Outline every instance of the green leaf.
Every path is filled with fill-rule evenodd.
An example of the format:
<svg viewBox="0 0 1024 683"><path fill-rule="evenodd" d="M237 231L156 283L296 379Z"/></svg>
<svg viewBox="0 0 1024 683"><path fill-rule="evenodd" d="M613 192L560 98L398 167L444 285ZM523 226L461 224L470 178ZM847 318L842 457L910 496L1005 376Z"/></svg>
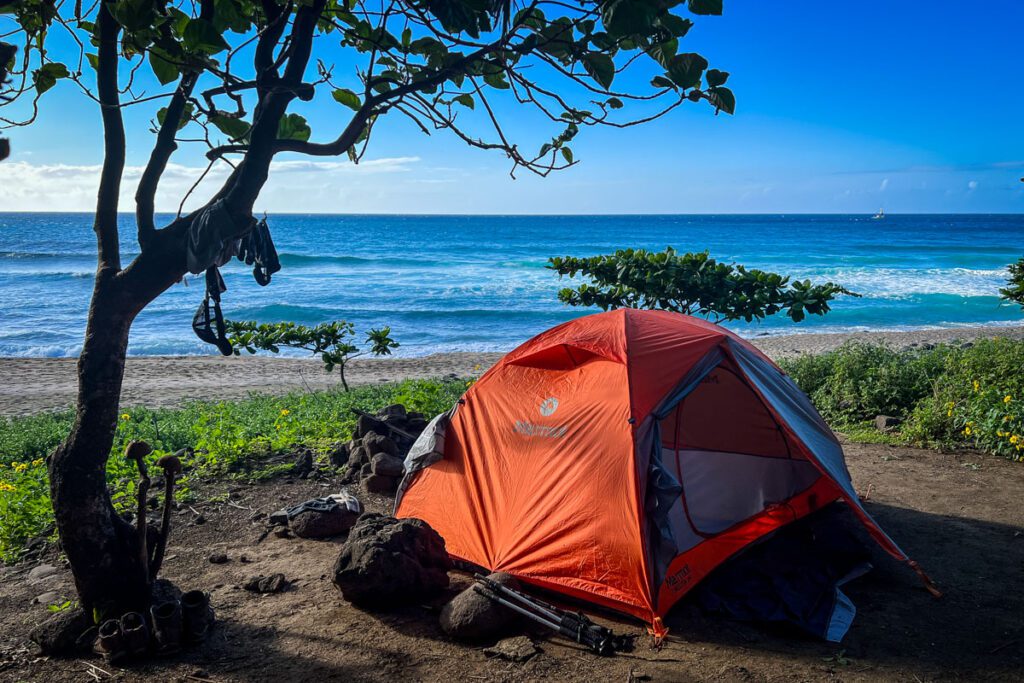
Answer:
<svg viewBox="0 0 1024 683"><path fill-rule="evenodd" d="M573 154L571 149L567 147L561 147L561 153L566 162L572 165L573 161Z"/></svg>
<svg viewBox="0 0 1024 683"><path fill-rule="evenodd" d="M222 115L216 115L209 118L211 124L216 126L219 130L227 135L234 141L243 140L247 139L251 129L251 125L247 122L241 119Z"/></svg>
<svg viewBox="0 0 1024 683"><path fill-rule="evenodd" d="M186 103L182 116L178 123L177 130L183 129L190 121L194 108L191 103ZM163 107L157 113L157 121L162 126L166 120L167 108Z"/></svg>
<svg viewBox="0 0 1024 683"><path fill-rule="evenodd" d="M406 27L403 31L401 35L401 43L404 48L408 49L411 43L412 32L411 28Z"/></svg>
<svg viewBox="0 0 1024 683"><path fill-rule="evenodd" d="M138 31L149 27L156 17L152 0L118 0L106 4L112 15L123 28L130 32Z"/></svg>
<svg viewBox="0 0 1024 683"><path fill-rule="evenodd" d="M591 77L606 89L610 88L615 75L615 66L612 58L605 54L593 52L584 55L582 61L584 68Z"/></svg>
<svg viewBox="0 0 1024 683"><path fill-rule="evenodd" d="M709 87L716 87L724 85L729 76L729 72L724 72L717 69L709 69L705 76Z"/></svg>
<svg viewBox="0 0 1024 683"><path fill-rule="evenodd" d="M644 2L637 0L608 0L601 7L603 25L612 36L650 35L654 22L657 17L657 10L653 3Z"/></svg>
<svg viewBox="0 0 1024 683"><path fill-rule="evenodd" d="M166 85L176 80L179 76L179 71L176 66L151 50L149 53L149 62L154 74L162 85Z"/></svg>
<svg viewBox="0 0 1024 683"><path fill-rule="evenodd" d="M719 110L731 115L735 113L735 96L729 88L719 87L708 93L709 101Z"/></svg>
<svg viewBox="0 0 1024 683"><path fill-rule="evenodd" d="M672 81L667 78L663 76L656 76L652 79L651 84L652 86L658 88L667 88L676 89L676 85Z"/></svg>
<svg viewBox="0 0 1024 683"><path fill-rule="evenodd" d="M620 109L624 107L623 103L620 99L615 97L610 97L605 103L612 109Z"/></svg>
<svg viewBox="0 0 1024 683"><path fill-rule="evenodd" d="M653 45L647 48L646 52L650 56L663 67L668 68L670 60L675 56L678 48L678 41L675 37L667 41Z"/></svg>
<svg viewBox="0 0 1024 683"><path fill-rule="evenodd" d="M496 89L509 89L510 87L509 83L505 80L505 75L504 71L497 71L497 72L485 74L484 79L485 83Z"/></svg>
<svg viewBox="0 0 1024 683"><path fill-rule="evenodd" d="M696 87L700 85L702 74L709 64L701 55L694 53L683 53L672 58L669 63L667 74L668 78L679 87L686 88Z"/></svg>
<svg viewBox="0 0 1024 683"><path fill-rule="evenodd" d="M98 69L99 59L97 54L91 53L86 53L85 55L90 65L93 69Z"/></svg>
<svg viewBox="0 0 1024 683"><path fill-rule="evenodd" d="M693 25L692 20L670 14L666 14L659 17L659 24L677 38L681 38L685 36Z"/></svg>
<svg viewBox="0 0 1024 683"><path fill-rule="evenodd" d="M688 0L688 7L691 12L698 15L721 15L723 12L723 0Z"/></svg>
<svg viewBox="0 0 1024 683"><path fill-rule="evenodd" d="M475 103L473 97L469 94L462 94L455 97L453 101L458 103L470 109L475 109Z"/></svg>
<svg viewBox="0 0 1024 683"><path fill-rule="evenodd" d="M283 116L279 123L277 137L278 139L308 141L311 136L311 130L304 117L293 113Z"/></svg>
<svg viewBox="0 0 1024 683"><path fill-rule="evenodd" d="M33 72L33 82L37 91L41 95L53 87L59 79L66 78L70 75L68 69L63 63L55 62L49 62Z"/></svg>
<svg viewBox="0 0 1024 683"><path fill-rule="evenodd" d="M335 90L332 94L333 99L339 103L355 111L358 111L362 105L360 98L355 92L347 89L340 88Z"/></svg>
<svg viewBox="0 0 1024 683"><path fill-rule="evenodd" d="M182 35L184 47L187 51L211 55L229 48L228 44L222 36L210 22L200 18L188 19Z"/></svg>

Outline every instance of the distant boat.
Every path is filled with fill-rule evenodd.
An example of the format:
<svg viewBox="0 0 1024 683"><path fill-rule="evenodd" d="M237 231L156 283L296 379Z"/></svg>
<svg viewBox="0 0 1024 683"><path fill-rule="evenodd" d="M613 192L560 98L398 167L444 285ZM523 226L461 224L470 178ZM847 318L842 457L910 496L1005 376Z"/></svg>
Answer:
<svg viewBox="0 0 1024 683"><path fill-rule="evenodd" d="M883 219L885 218L885 214L883 209L879 209L879 210L873 217L874 220L878 220Z"/></svg>

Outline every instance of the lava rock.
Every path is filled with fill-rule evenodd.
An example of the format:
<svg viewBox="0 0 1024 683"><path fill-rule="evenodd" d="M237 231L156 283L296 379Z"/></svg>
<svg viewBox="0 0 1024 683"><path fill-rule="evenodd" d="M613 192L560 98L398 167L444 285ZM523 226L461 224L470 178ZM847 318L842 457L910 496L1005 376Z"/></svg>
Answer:
<svg viewBox="0 0 1024 683"><path fill-rule="evenodd" d="M225 553L221 552L217 552L209 555L208 561L213 564L224 564L228 562L228 557Z"/></svg>
<svg viewBox="0 0 1024 683"><path fill-rule="evenodd" d="M91 644L91 639L87 635L93 625L90 616L81 608L62 610L33 628L28 637L39 647L40 653L47 656L70 655L87 649Z"/></svg>
<svg viewBox="0 0 1024 683"><path fill-rule="evenodd" d="M327 512L320 512L313 510L308 510L301 513L289 520L289 526L295 535L302 538L325 538L345 534L354 524L359 516L359 512L354 512L342 506Z"/></svg>
<svg viewBox="0 0 1024 683"><path fill-rule="evenodd" d="M367 415L360 415L356 423L355 436L357 438L362 438L380 426L381 422L377 419Z"/></svg>
<svg viewBox="0 0 1024 683"><path fill-rule="evenodd" d="M313 469L313 452L306 450L299 454L295 462L293 472L294 475L300 478L307 478Z"/></svg>
<svg viewBox="0 0 1024 683"><path fill-rule="evenodd" d="M333 582L347 600L358 606L370 609L383 609L430 599L445 589L449 583L448 572L452 567L443 538L424 521L417 519L397 519L373 513L362 515L351 530L333 569Z"/></svg>
<svg viewBox="0 0 1024 683"><path fill-rule="evenodd" d="M371 469L374 474L390 477L399 477L403 475L404 471L404 464L403 460L397 457L383 453L377 453L371 460Z"/></svg>
<svg viewBox="0 0 1024 683"><path fill-rule="evenodd" d="M367 492L388 495L394 494L397 490L398 478L373 473L371 472L362 479L362 484Z"/></svg>
<svg viewBox="0 0 1024 683"><path fill-rule="evenodd" d="M393 404L381 409L378 413L378 415L385 419L405 419L407 414L405 406L401 404Z"/></svg>
<svg viewBox="0 0 1024 683"><path fill-rule="evenodd" d="M278 593L282 592L287 588L288 582L283 573L276 573L268 576L256 575L251 577L242 585L246 590L257 593L264 594Z"/></svg>
<svg viewBox="0 0 1024 683"><path fill-rule="evenodd" d="M397 456L399 451L397 446L393 440L385 436L374 433L363 438L363 446L371 456L371 457L379 453L383 453L392 456Z"/></svg>
<svg viewBox="0 0 1024 683"><path fill-rule="evenodd" d="M883 432L891 432L895 430L902 421L900 418L886 415L877 415L874 420L874 425L877 430Z"/></svg>
<svg viewBox="0 0 1024 683"><path fill-rule="evenodd" d="M501 640L494 646L483 650L486 657L495 657L518 663L522 663L527 661L536 655L539 654L540 650L535 643L526 636L519 636Z"/></svg>
<svg viewBox="0 0 1024 683"><path fill-rule="evenodd" d="M339 445L330 452L329 457L331 464L335 467L340 467L346 465L349 461L351 453L351 442L347 442Z"/></svg>
<svg viewBox="0 0 1024 683"><path fill-rule="evenodd" d="M440 616L440 624L443 631L449 635L462 640L473 641L493 641L501 636L508 635L521 627L521 621L515 612L478 593L471 586L452 599L442 610ZM520 588L519 582L511 575L503 572L491 573L488 578L500 584L516 590Z"/></svg>
<svg viewBox="0 0 1024 683"><path fill-rule="evenodd" d="M28 574L27 579L30 584L37 584L57 577L59 571L55 566L48 564L40 564L32 569Z"/></svg>

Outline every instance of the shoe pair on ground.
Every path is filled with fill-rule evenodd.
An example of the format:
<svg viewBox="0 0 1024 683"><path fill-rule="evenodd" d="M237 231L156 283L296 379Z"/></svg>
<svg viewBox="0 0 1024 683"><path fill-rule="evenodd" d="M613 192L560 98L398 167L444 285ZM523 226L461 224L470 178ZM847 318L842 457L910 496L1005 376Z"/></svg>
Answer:
<svg viewBox="0 0 1024 683"><path fill-rule="evenodd" d="M161 603L151 607L148 621L142 614L135 612L126 613L119 619L110 619L100 625L93 649L111 664L129 657L141 657L152 651L162 656L178 652L183 644L195 644L205 640L215 621L214 612L209 602L209 596L202 591L194 590L182 595L181 599Z"/></svg>

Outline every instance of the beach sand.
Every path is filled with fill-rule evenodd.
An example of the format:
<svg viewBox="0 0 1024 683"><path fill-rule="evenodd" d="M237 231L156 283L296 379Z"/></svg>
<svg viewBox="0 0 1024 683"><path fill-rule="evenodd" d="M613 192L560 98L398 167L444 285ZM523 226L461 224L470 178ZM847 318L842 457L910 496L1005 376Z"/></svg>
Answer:
<svg viewBox="0 0 1024 683"><path fill-rule="evenodd" d="M338 387L338 373L326 373L318 360L310 359L251 356L232 357L208 356L166 357L129 357L123 386L122 405L171 406L192 399L214 400L243 397L251 392L283 393L298 390L316 390ZM76 392L75 358L0 358L0 415L13 416L66 408L73 404ZM775 359L831 350L850 340L880 343L899 348L995 336L1024 339L1024 326L932 329L896 332L864 332L833 334L801 334L755 337L751 342ZM502 357L501 353L452 352L412 358L360 359L351 362L346 374L349 385L361 385L415 378L471 377L480 375Z"/></svg>

